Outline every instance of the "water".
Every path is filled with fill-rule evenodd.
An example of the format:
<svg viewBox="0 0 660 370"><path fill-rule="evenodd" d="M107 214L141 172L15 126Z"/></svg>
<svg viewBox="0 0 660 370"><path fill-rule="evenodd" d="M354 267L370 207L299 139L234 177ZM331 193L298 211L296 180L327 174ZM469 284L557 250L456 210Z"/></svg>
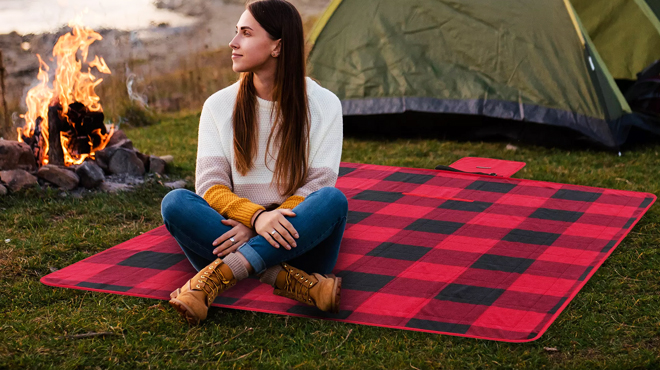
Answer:
<svg viewBox="0 0 660 370"><path fill-rule="evenodd" d="M78 15L82 14L83 24L94 29L105 28L112 28L124 30L142 29L162 23L166 23L174 27L190 25L195 19L162 9L158 9L153 5L152 0L13 0L0 0L0 35L15 31L20 34L51 32L56 31Z"/></svg>

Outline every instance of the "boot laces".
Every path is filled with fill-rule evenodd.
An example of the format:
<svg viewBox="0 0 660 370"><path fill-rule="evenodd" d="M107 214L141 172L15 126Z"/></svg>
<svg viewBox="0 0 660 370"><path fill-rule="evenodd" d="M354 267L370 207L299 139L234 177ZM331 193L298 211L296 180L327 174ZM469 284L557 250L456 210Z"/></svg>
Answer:
<svg viewBox="0 0 660 370"><path fill-rule="evenodd" d="M200 278L199 282L203 282L205 283L201 288L207 295L207 299L209 306L217 296L220 290L223 290L232 285L230 280L227 279L219 269L220 264L216 264L216 266L212 266L208 268Z"/></svg>
<svg viewBox="0 0 660 370"><path fill-rule="evenodd" d="M310 288L314 285L310 280L299 273L295 273L294 270L290 270L286 277L284 290L289 292L299 299L312 303L315 303L310 296L309 292Z"/></svg>

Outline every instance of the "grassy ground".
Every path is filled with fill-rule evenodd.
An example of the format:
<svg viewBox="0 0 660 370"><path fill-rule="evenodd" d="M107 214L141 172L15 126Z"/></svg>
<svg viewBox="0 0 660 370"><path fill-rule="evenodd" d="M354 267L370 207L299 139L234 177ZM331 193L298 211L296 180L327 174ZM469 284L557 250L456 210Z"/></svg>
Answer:
<svg viewBox="0 0 660 370"><path fill-rule="evenodd" d="M156 183L148 183L134 191L117 195L89 194L79 199L58 191L33 191L0 197L0 368L201 368L346 368L419 369L442 368L472 369L491 368L660 368L660 296L660 232L658 205L654 205L544 335L534 343L512 344L317 320L214 308L204 325L190 329L164 301L48 287L38 281L43 276L161 225L160 202L167 190ZM505 150L506 143L459 142L428 140L359 140L347 138L344 142L343 161L430 168L438 164L448 164L464 156L480 156L525 161L529 164L516 177L565 183L660 193L659 145L638 148L618 156L604 152L556 150L522 145L515 151ZM192 190L198 114L165 118L160 125L128 130L127 134L142 152L159 155L170 154L176 156L172 176L188 179ZM89 332L111 332L115 335L74 340L67 336Z"/></svg>

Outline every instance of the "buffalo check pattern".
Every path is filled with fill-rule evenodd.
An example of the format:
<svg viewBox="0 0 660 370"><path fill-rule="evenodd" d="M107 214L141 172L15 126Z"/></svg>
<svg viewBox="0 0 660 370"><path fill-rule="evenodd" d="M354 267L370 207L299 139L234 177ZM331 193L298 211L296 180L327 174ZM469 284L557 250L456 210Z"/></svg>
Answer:
<svg viewBox="0 0 660 370"><path fill-rule="evenodd" d="M433 170L363 164L342 163L336 187L349 198L348 220L335 273L343 278L341 310L338 314L325 313L272 293L272 288L253 278L246 279L217 298L214 306L327 319L361 324L512 342L523 342L538 339L654 202L656 198L653 194ZM47 285L169 300L169 293L187 281L195 272L166 228L162 226L42 278Z"/></svg>

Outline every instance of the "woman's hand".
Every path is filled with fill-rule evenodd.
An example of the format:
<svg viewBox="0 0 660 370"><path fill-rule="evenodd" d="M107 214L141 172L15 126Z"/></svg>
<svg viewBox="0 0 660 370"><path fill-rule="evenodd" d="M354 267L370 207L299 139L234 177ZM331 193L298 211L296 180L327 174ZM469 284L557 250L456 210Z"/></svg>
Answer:
<svg viewBox="0 0 660 370"><path fill-rule="evenodd" d="M212 245L218 247L213 250L213 253L219 257L223 257L235 251L244 243L256 235L256 232L236 220L230 219L220 221L225 225L232 226L232 229L222 235L214 241ZM230 239L234 239L233 243Z"/></svg>
<svg viewBox="0 0 660 370"><path fill-rule="evenodd" d="M278 248L281 246L288 250L297 246L295 239L299 238L298 233L291 223L283 216L295 217L296 215L291 209L276 209L268 212L264 211L263 214L259 215L254 226L257 233L265 238L273 247Z"/></svg>

